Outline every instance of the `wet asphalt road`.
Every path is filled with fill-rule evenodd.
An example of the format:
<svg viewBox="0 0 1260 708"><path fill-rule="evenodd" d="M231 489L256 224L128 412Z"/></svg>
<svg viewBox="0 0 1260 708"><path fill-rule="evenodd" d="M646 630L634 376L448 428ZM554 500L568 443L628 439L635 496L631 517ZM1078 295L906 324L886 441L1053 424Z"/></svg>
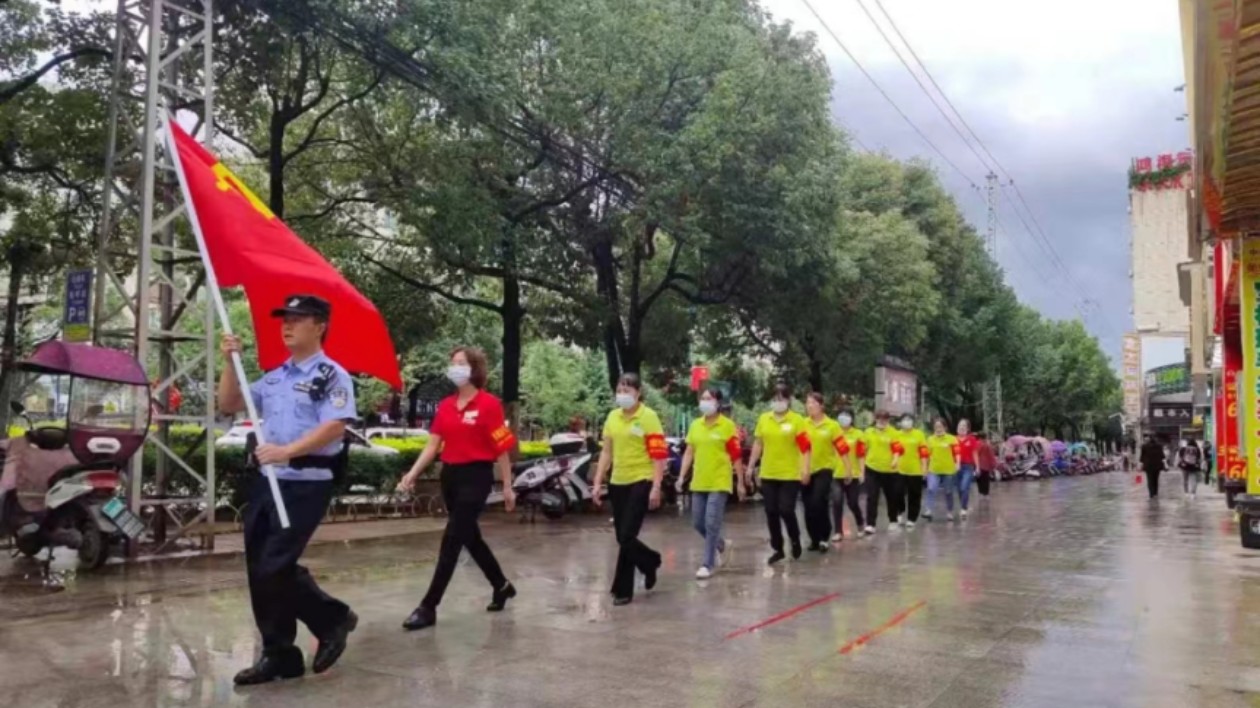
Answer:
<svg viewBox="0 0 1260 708"><path fill-rule="evenodd" d="M321 546L308 553L308 564L327 590L352 604L362 620L341 663L326 675L243 690L233 689L231 676L254 659L256 640L239 556L108 568L98 574L69 576L63 592L47 593L27 561L0 561L0 706L303 706L811 706L985 708L989 706L1224 707L1260 705L1260 555L1242 549L1221 497L1211 492L1186 501L1170 474L1164 499L1153 505L1131 475L1000 484L963 525L936 522L909 532L885 531L866 541L845 540L834 553L766 568L766 535L760 510L746 506L728 513L728 534L736 543L733 563L703 584L692 578L702 551L700 539L683 519L668 511L650 518L643 538L666 557L659 586L627 608L613 608L608 592L615 543L606 518L590 516L528 526L499 518L487 525L487 538L522 594L503 614L487 615L488 586L466 556L432 630L410 635L398 627L427 586L438 539L434 534ZM302 629L299 640L309 656L314 642Z"/></svg>

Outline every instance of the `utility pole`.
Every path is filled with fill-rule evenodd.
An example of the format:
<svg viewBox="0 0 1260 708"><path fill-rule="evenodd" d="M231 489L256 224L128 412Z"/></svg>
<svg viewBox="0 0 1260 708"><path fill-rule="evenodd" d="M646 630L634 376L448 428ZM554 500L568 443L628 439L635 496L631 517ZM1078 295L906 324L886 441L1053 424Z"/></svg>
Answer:
<svg viewBox="0 0 1260 708"><path fill-rule="evenodd" d="M982 401L984 430L991 434L996 432L999 438L1004 438L1004 428L1001 378L999 374L984 384ZM997 203L999 192L998 176L990 171L986 176L987 229L985 239L986 252L997 263L997 232L998 226Z"/></svg>

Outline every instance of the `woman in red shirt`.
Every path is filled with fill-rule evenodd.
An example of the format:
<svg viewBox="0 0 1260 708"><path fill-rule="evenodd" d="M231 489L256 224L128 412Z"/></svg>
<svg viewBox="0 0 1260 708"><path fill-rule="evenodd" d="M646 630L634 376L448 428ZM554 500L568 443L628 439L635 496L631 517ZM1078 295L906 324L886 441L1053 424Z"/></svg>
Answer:
<svg viewBox="0 0 1260 708"><path fill-rule="evenodd" d="M982 497L988 497L990 490L990 486L995 474L997 463L997 457L986 433L982 432L976 434L977 442L975 453L978 470L977 484L978 490Z"/></svg>
<svg viewBox="0 0 1260 708"><path fill-rule="evenodd" d="M439 404L425 449L411 469L398 484L398 491L412 492L417 478L439 453L442 464L440 483L443 499L449 515L432 581L426 596L402 625L407 630L422 629L436 624L436 609L452 577L462 548L467 549L491 585L493 594L486 611L499 612L516 593L481 534L477 520L492 489L494 469L497 465L502 480L505 509L510 512L515 505L508 451L515 447L515 438L505 423L500 399L483 390L488 380L488 365L485 354L477 348L461 347L453 350L447 375L458 391Z"/></svg>

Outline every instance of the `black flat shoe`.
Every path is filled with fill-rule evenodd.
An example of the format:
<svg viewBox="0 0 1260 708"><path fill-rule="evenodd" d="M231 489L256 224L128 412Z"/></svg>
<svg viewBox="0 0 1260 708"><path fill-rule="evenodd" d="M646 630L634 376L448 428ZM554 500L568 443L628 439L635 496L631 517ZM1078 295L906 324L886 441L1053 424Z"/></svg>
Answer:
<svg viewBox="0 0 1260 708"><path fill-rule="evenodd" d="M624 606L630 604L634 598L628 597L615 597L613 601L613 606Z"/></svg>
<svg viewBox="0 0 1260 708"><path fill-rule="evenodd" d="M358 616L350 609L344 621L326 637L320 639L317 650L312 663L312 671L316 674L320 674L331 668L341 656L346 647L348 635L357 628Z"/></svg>
<svg viewBox="0 0 1260 708"><path fill-rule="evenodd" d="M281 679L290 679L302 677L305 673L304 662L300 651L293 647L292 651L276 655L264 655L252 666L241 671L234 676L234 685L239 686L249 686L262 684Z"/></svg>
<svg viewBox="0 0 1260 708"><path fill-rule="evenodd" d="M776 551L768 558L767 563L769 565L773 565L784 560L786 557L782 551Z"/></svg>
<svg viewBox="0 0 1260 708"><path fill-rule="evenodd" d="M657 568L654 568L644 573L645 590L651 590L657 585Z"/></svg>
<svg viewBox="0 0 1260 708"><path fill-rule="evenodd" d="M798 544L794 544L791 549L792 555L793 560L799 560L802 555L802 547Z"/></svg>
<svg viewBox="0 0 1260 708"><path fill-rule="evenodd" d="M436 614L435 610L422 605L417 607L403 623L403 628L409 631L414 631L427 628L436 624Z"/></svg>
<svg viewBox="0 0 1260 708"><path fill-rule="evenodd" d="M492 602L485 608L490 612L499 612L504 609L508 600L516 597L517 591L509 581L504 587L493 591Z"/></svg>

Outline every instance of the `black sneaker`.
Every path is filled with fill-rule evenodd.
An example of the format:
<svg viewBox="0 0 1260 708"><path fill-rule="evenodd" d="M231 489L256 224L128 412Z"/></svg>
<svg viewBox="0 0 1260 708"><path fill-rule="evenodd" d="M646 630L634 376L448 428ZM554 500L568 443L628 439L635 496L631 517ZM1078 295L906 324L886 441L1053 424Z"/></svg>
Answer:
<svg viewBox="0 0 1260 708"><path fill-rule="evenodd" d="M792 545L792 558L795 560L799 560L802 555L802 546L798 543Z"/></svg>
<svg viewBox="0 0 1260 708"><path fill-rule="evenodd" d="M252 666L241 671L234 676L234 684L238 686L247 686L258 685L280 679L290 679L302 677L305 672L304 661L300 650L292 646L290 651L277 654L264 655Z"/></svg>
<svg viewBox="0 0 1260 708"><path fill-rule="evenodd" d="M786 557L782 551L776 551L768 558L767 563L769 565L773 565L784 560Z"/></svg>
<svg viewBox="0 0 1260 708"><path fill-rule="evenodd" d="M517 592L512 584L508 582L500 589L493 590L492 602L486 608L488 612L499 612L505 609L507 600L517 597Z"/></svg>
<svg viewBox="0 0 1260 708"><path fill-rule="evenodd" d="M420 604L403 623L403 628L409 631L413 631L427 628L436 624L436 611L433 609Z"/></svg>
<svg viewBox="0 0 1260 708"><path fill-rule="evenodd" d="M632 597L614 597L613 604L615 606L623 606L627 605L631 603L633 599Z"/></svg>

